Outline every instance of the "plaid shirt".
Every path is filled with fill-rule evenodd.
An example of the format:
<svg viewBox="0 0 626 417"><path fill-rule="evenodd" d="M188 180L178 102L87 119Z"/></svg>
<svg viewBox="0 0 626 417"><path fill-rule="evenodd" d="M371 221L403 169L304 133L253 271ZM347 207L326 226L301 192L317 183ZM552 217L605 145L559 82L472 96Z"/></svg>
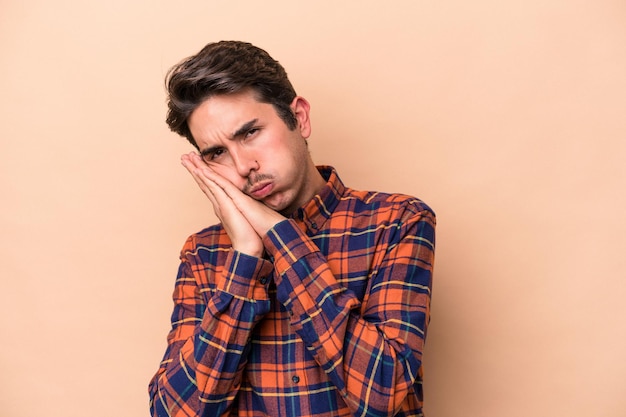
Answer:
<svg viewBox="0 0 626 417"><path fill-rule="evenodd" d="M168 336L168 346L158 371L150 382L151 412L154 416L422 416L422 353L428 324L434 249L435 216L428 206L416 198L401 195L354 191L345 187L331 167L319 167L328 182L324 190L288 219L277 224L264 238L267 257L260 259L232 250L228 236L219 224L190 237L181 252L181 262L173 296L172 329Z"/></svg>

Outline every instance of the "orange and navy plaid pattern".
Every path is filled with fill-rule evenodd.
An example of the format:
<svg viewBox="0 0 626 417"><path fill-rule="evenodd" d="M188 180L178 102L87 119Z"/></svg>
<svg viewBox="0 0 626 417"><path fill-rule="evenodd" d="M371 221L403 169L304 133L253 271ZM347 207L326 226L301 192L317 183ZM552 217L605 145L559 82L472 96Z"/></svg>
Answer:
<svg viewBox="0 0 626 417"><path fill-rule="evenodd" d="M174 308L167 349L158 371L149 384L152 416L299 416L421 416L423 403L422 376L422 355L429 316L434 254L435 216L431 209L418 199L402 195L355 191L345 187L332 167L319 167L327 182L325 189L304 207L269 231L264 240L267 256L262 260L232 250L228 236L219 224L189 237L181 253L181 262L173 296Z"/></svg>

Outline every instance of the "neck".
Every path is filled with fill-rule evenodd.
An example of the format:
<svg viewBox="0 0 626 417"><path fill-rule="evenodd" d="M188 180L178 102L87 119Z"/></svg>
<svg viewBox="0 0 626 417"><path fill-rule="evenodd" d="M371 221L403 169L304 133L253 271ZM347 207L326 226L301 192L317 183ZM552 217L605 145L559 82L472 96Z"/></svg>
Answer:
<svg viewBox="0 0 626 417"><path fill-rule="evenodd" d="M280 213L287 217L296 210L310 201L315 195L319 194L326 185L326 181L311 161L307 166L306 178L304 187L297 202L294 202L293 206L287 208Z"/></svg>

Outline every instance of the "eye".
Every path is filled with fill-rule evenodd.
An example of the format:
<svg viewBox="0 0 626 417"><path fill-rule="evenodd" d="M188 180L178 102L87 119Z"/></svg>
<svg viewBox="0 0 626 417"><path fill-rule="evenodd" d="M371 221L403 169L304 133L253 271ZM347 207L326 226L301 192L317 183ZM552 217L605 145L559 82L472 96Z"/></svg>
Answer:
<svg viewBox="0 0 626 417"><path fill-rule="evenodd" d="M202 158L205 162L210 163L208 162L214 161L224 154L227 151L223 148L215 148L205 152L202 154Z"/></svg>
<svg viewBox="0 0 626 417"><path fill-rule="evenodd" d="M225 153L225 149L219 148L221 149L217 149L211 154L212 159L214 159L224 154Z"/></svg>
<svg viewBox="0 0 626 417"><path fill-rule="evenodd" d="M260 129L255 127L248 130L245 135L244 138L247 139L254 136Z"/></svg>

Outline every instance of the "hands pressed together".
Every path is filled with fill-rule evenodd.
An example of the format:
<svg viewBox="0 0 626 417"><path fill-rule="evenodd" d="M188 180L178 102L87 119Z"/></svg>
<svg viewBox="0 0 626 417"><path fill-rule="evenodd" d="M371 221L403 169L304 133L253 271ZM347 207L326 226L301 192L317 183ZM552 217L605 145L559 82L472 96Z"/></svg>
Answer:
<svg viewBox="0 0 626 417"><path fill-rule="evenodd" d="M191 174L201 189L211 202L215 212L231 240L233 249L251 256L262 257L264 250L262 240L269 230L281 221L286 220L284 216L244 193L231 182L219 174L205 163L197 153L190 153L182 156L181 161L183 165Z"/></svg>

